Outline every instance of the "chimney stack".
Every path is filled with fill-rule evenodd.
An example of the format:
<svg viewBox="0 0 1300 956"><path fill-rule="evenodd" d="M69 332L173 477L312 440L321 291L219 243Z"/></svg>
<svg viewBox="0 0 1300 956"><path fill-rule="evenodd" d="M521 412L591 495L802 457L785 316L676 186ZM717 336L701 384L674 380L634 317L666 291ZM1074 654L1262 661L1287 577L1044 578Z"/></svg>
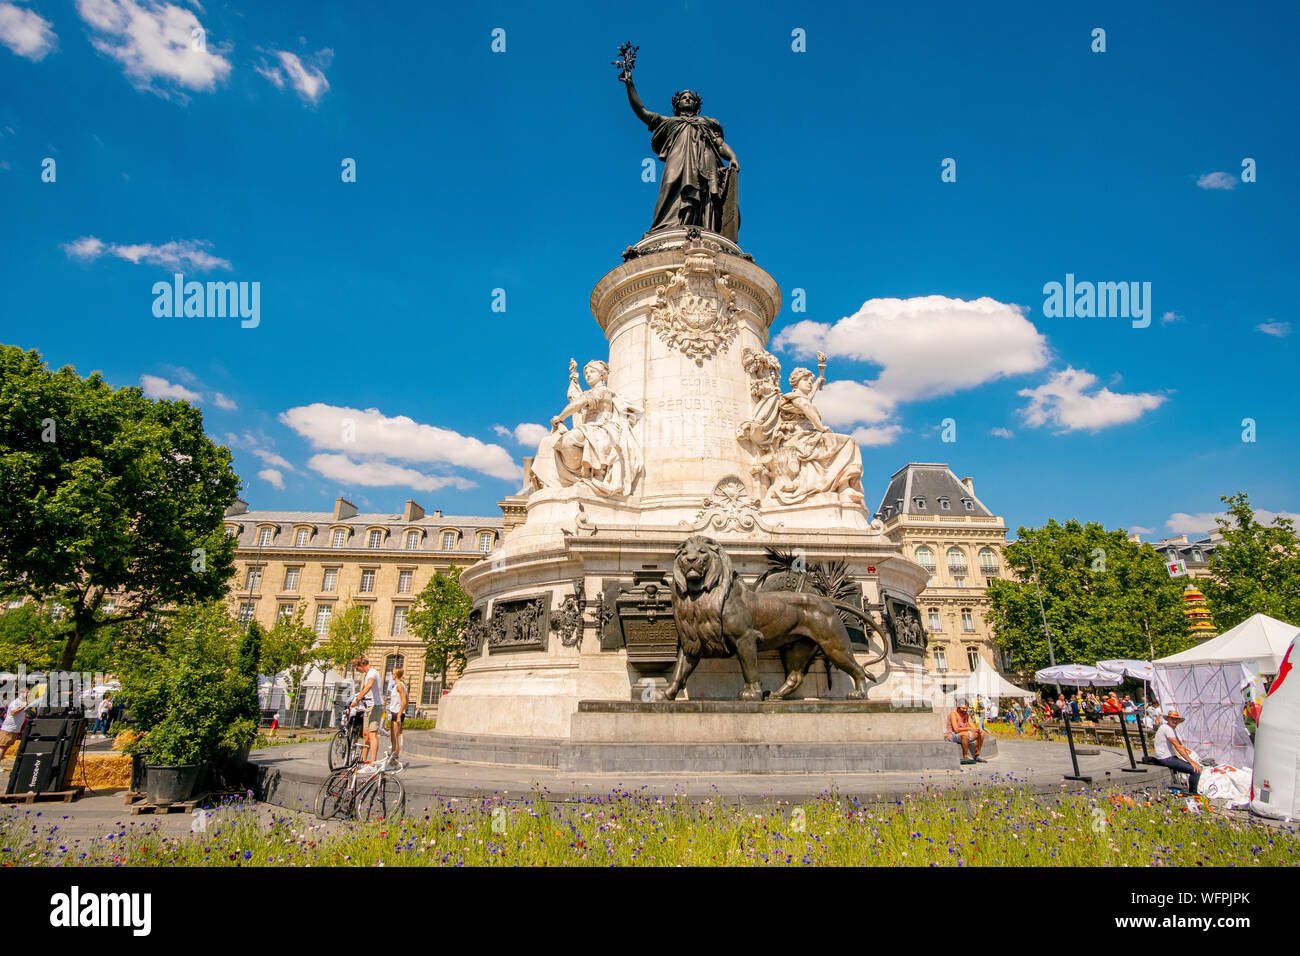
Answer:
<svg viewBox="0 0 1300 956"><path fill-rule="evenodd" d="M338 497L336 500L333 515L335 521L341 520L353 517L357 514L357 509L355 505L343 497Z"/></svg>
<svg viewBox="0 0 1300 956"><path fill-rule="evenodd" d="M971 496L974 497L973 482L973 477L969 476L962 478L961 482Z"/></svg>
<svg viewBox="0 0 1300 956"><path fill-rule="evenodd" d="M232 504L225 510L224 515L229 516L241 515L247 513L247 502L237 497Z"/></svg>
<svg viewBox="0 0 1300 956"><path fill-rule="evenodd" d="M416 521L425 516L424 509L413 500L409 499L405 502L403 514L403 520L407 522Z"/></svg>

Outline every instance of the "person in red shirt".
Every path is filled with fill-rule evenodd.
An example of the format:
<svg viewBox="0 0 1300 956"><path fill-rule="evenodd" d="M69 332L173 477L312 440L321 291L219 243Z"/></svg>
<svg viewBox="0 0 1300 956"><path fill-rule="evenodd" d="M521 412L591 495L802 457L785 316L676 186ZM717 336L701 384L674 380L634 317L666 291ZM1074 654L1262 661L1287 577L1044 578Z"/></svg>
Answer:
<svg viewBox="0 0 1300 956"><path fill-rule="evenodd" d="M1101 709L1102 713L1108 715L1121 713L1122 707L1115 694L1112 690L1102 704Z"/></svg>
<svg viewBox="0 0 1300 956"><path fill-rule="evenodd" d="M968 712L965 697L958 700L956 709L948 715L946 729L946 739L961 746L962 753L961 764L969 764L980 762L988 762L979 756L985 735L972 720Z"/></svg>

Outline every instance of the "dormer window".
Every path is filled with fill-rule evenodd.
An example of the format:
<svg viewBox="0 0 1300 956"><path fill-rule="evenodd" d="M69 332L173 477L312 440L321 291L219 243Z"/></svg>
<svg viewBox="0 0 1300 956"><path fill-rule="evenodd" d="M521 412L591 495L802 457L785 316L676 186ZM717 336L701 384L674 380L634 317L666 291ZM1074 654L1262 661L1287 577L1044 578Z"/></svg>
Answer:
<svg viewBox="0 0 1300 956"><path fill-rule="evenodd" d="M368 548L375 549L379 548L381 546L383 538L383 532L379 530L370 530L368 537Z"/></svg>
<svg viewBox="0 0 1300 956"><path fill-rule="evenodd" d="M409 530L406 535L406 542L405 546L406 550L418 550L420 542L420 532L417 530Z"/></svg>
<svg viewBox="0 0 1300 956"><path fill-rule="evenodd" d="M966 511L974 511L974 504L972 499L968 498L963 498L962 500Z"/></svg>
<svg viewBox="0 0 1300 956"><path fill-rule="evenodd" d="M332 548L344 548L347 537L347 531L344 529L335 529L332 533Z"/></svg>
<svg viewBox="0 0 1300 956"><path fill-rule="evenodd" d="M918 496L913 499L915 509L919 511L925 509L925 500L922 496Z"/></svg>
<svg viewBox="0 0 1300 956"><path fill-rule="evenodd" d="M441 536L442 542L441 550L446 551L451 551L456 550L459 534L455 531L444 531Z"/></svg>
<svg viewBox="0 0 1300 956"><path fill-rule="evenodd" d="M270 545L273 533L272 528L263 528L259 529L258 547L266 547Z"/></svg>
<svg viewBox="0 0 1300 956"><path fill-rule="evenodd" d="M941 510L950 510L950 500L945 497L939 497L938 502Z"/></svg>

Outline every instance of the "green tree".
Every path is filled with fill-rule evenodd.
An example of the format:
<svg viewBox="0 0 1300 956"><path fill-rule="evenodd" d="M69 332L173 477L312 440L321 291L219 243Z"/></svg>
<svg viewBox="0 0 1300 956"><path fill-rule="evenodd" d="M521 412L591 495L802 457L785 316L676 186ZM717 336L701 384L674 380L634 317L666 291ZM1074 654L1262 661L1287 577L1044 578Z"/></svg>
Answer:
<svg viewBox="0 0 1300 956"><path fill-rule="evenodd" d="M1215 519L1225 542L1214 549L1209 562L1211 578L1201 583L1216 627L1221 633L1257 613L1263 613L1293 624L1300 623L1300 544L1292 519L1278 515L1270 526L1261 524L1256 518L1246 493L1220 497L1228 506L1228 517Z"/></svg>
<svg viewBox="0 0 1300 956"><path fill-rule="evenodd" d="M37 352L0 345L0 593L26 596L42 604L57 600L67 611L58 625L61 645L57 667L71 670L81 643L100 629L118 623L143 620L170 606L213 599L223 594L233 566L234 543L225 532L222 519L239 488L228 448L214 444L203 432L201 412L185 401L148 400L137 387L112 388L96 372L83 380L71 366L52 373ZM106 594L124 592L111 612L102 608Z"/></svg>
<svg viewBox="0 0 1300 956"><path fill-rule="evenodd" d="M60 646L58 627L50 618L45 609L35 604L28 603L16 608L8 609L0 613L0 670L16 672L20 666L29 671L47 670L53 666Z"/></svg>
<svg viewBox="0 0 1300 956"><path fill-rule="evenodd" d="M989 616L998 646L1012 653L1018 669L1026 675L1049 665L1048 648L1042 625L1043 613L1050 627L1056 662L1090 664L1109 658L1150 659L1178 652L1195 644L1182 611L1182 584L1168 576L1161 556L1149 545L1131 541L1124 530L1107 531L1101 524L1051 520L1042 528L1019 528L1018 539L1004 548L1004 560L1011 577L992 581L987 589L991 604ZM1042 614L1035 577L1041 585Z"/></svg>
<svg viewBox="0 0 1300 956"><path fill-rule="evenodd" d="M304 607L300 602L293 615L279 617L275 625L266 635L262 643L260 661L260 669L272 677L282 672L286 673L291 699L295 702L300 700L301 689L305 672L312 662L317 636L313 630L304 623Z"/></svg>
<svg viewBox="0 0 1300 956"><path fill-rule="evenodd" d="M256 693L256 677L241 670L241 640L247 632L233 620L222 601L181 607L166 623L166 633L161 647L130 651L122 669L122 697L144 734L139 744L157 764L180 765L233 756L251 743L257 732L257 717L246 712L249 696Z"/></svg>
<svg viewBox="0 0 1300 956"><path fill-rule="evenodd" d="M255 621L250 621L238 647L237 664L238 672L247 679L245 690L238 713L240 717L248 717L257 725L260 721L260 705L258 695L258 682L261 648L267 632Z"/></svg>
<svg viewBox="0 0 1300 956"><path fill-rule="evenodd" d="M373 643L374 637L369 614L369 607L348 603L344 604L343 609L331 617L327 640L315 649L315 659L321 669L321 698L324 702L326 670L331 666L345 674L351 671L353 660L364 655Z"/></svg>
<svg viewBox="0 0 1300 956"><path fill-rule="evenodd" d="M445 674L450 667L463 668L466 662L462 640L462 635L468 623L473 604L459 583L462 568L453 565L447 574L435 573L418 596L407 619L409 630L422 640L426 647L426 666L433 673Z"/></svg>

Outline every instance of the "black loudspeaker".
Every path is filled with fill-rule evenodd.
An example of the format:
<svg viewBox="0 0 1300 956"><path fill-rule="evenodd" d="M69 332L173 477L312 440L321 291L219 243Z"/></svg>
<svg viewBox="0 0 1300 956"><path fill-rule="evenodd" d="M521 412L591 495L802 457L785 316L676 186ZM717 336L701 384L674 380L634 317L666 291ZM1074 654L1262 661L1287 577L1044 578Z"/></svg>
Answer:
<svg viewBox="0 0 1300 956"><path fill-rule="evenodd" d="M54 712L60 716L49 716L52 712L47 710L28 720L25 725L8 783L7 793L47 792L68 789L75 773L76 760L85 732L86 720L79 716L64 716L73 713L68 710Z"/></svg>

